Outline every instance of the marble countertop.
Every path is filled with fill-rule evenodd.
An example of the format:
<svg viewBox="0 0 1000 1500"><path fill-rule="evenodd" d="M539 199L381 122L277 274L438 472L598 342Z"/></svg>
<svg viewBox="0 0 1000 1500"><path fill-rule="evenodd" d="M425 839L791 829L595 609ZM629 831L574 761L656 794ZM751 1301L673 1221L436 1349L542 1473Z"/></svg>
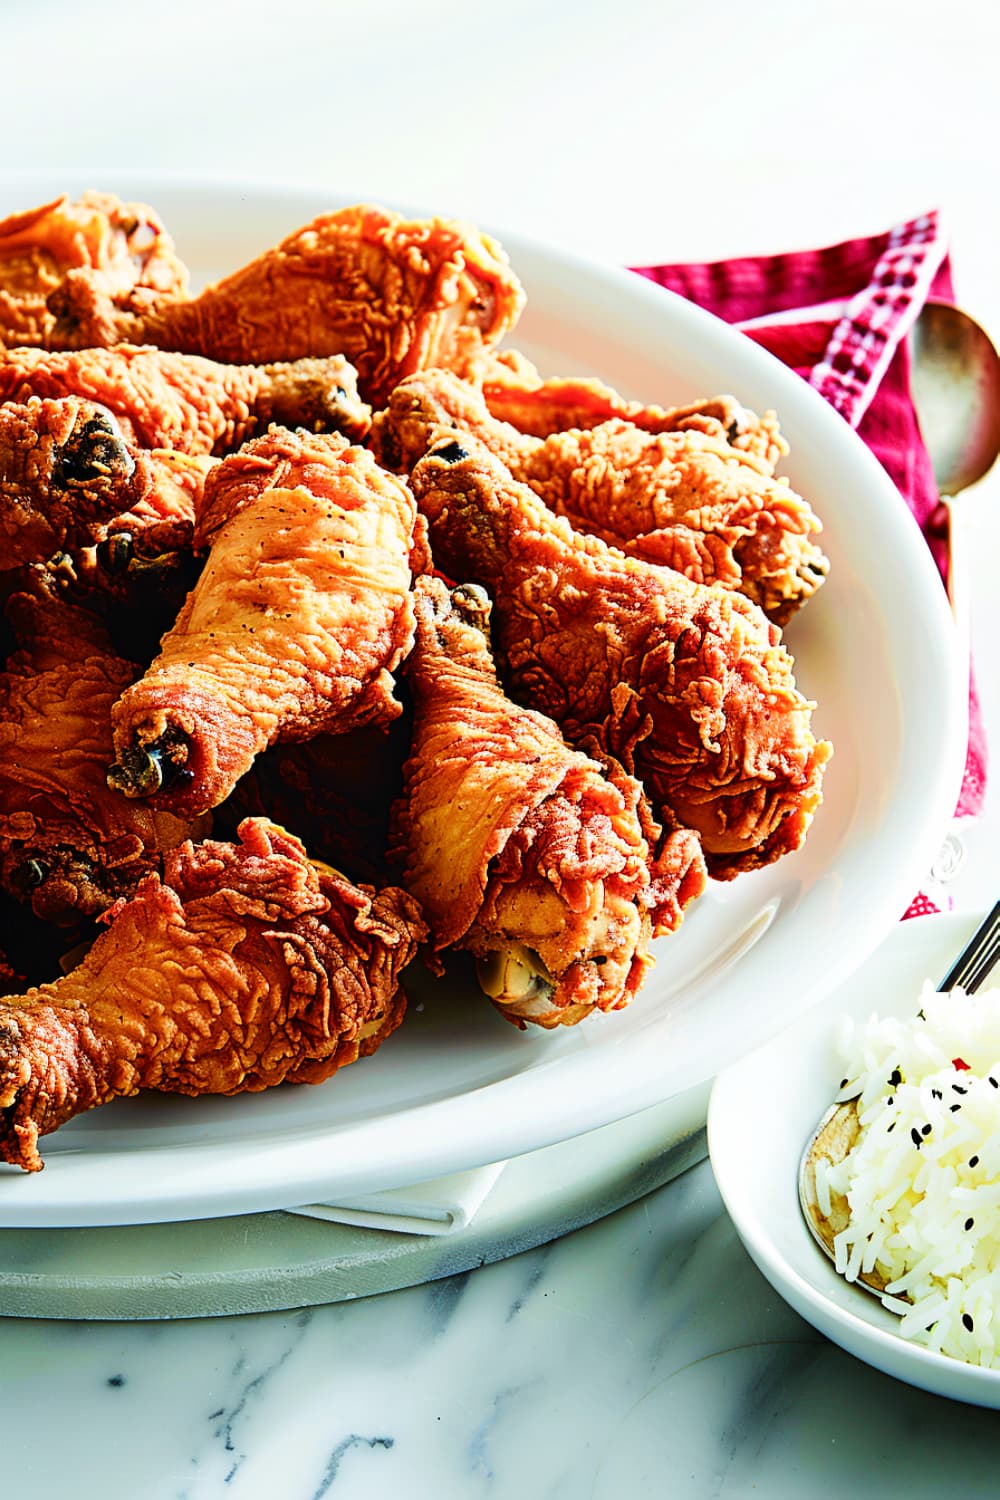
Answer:
<svg viewBox="0 0 1000 1500"><path fill-rule="evenodd" d="M278 1496L285 1500L479 1497L501 1500L625 1500L642 1495L823 1500L905 1493L913 1500L950 1494L959 1477L968 1494L994 1492L998 1417L901 1386L830 1345L786 1307L749 1262L720 1203L707 1161L667 1186L600 1222L533 1252L410 1290L296 1313L171 1323L89 1324L6 1320L0 1324L0 1430L5 1494L53 1497L67 1493L162 1500Z"/></svg>
<svg viewBox="0 0 1000 1500"><path fill-rule="evenodd" d="M952 0L945 20L931 0L847 0L820 12L790 0L694 7L682 0L579 0L572 9L511 0L500 10L457 0L195 3L148 11L131 0L40 0L4 11L5 81L0 107L10 166L137 167L288 178L388 200L431 203L623 264L760 252L874 232L935 204L949 220L959 298L996 336L1000 326L1000 196L992 191L1000 112L995 76L1000 17L978 0ZM640 1496L814 1499L994 1491L998 1417L899 1386L827 1343L782 1303L749 1262L723 1210L706 1160L672 1182L595 1224L502 1262L415 1288L299 1312L143 1324L0 1318L0 1494L44 1500L189 1500L222 1497L568 1500L628 1500ZM995 474L965 500L972 554L973 646L992 744L1000 744L996 558L1000 553L1000 478ZM951 888L957 906L980 909L997 897L1000 799L995 778L984 818L961 834L967 857Z"/></svg>

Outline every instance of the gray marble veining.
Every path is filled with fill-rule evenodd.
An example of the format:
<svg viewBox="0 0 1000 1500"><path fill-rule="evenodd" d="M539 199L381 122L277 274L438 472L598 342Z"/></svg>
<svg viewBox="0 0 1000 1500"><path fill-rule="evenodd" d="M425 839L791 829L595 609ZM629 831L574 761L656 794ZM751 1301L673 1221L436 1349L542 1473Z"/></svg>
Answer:
<svg viewBox="0 0 1000 1500"><path fill-rule="evenodd" d="M431 1285L304 1312L169 1323L67 1323L8 1319L0 1324L0 1442L4 1495L52 1500L67 1493L110 1500L203 1500L207 1497L363 1500L452 1500L626 1500L651 1494L696 1500L828 1500L851 1493L861 1500L903 1490L918 1500L948 1493L959 1475L966 1494L993 1493L1000 1416L955 1405L894 1383L826 1343L780 1301L747 1258L723 1212L706 1162L645 1200L543 1249Z"/></svg>

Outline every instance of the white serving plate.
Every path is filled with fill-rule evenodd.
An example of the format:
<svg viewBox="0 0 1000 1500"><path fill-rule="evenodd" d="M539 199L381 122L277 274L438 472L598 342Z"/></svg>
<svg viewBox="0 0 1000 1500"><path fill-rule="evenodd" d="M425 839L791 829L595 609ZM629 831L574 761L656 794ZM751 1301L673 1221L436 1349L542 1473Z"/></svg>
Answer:
<svg viewBox="0 0 1000 1500"><path fill-rule="evenodd" d="M658 945L658 968L631 1009L557 1035L517 1031L485 1004L462 966L445 983L421 983L405 1025L378 1054L321 1085L228 1099L154 1096L113 1104L66 1125L44 1142L45 1172L31 1177L0 1168L0 1225L20 1227L154 1222L252 1212L400 1185L544 1147L674 1097L690 1111L691 1090L787 1024L859 964L903 911L931 863L954 807L964 755L965 697L960 651L940 580L910 514L877 462L815 392L761 349L708 314L629 273L501 233L529 299L515 342L548 373L596 373L630 396L668 404L729 390L751 407L777 409L793 451L783 468L824 519L832 577L786 633L803 690L818 701L815 730L836 744L822 806L805 849L762 872L711 889L688 915L680 933ZM198 284L235 268L319 212L349 201L329 192L247 183L94 171L0 176L0 213L92 186L153 203L167 222Z"/></svg>
<svg viewBox="0 0 1000 1500"><path fill-rule="evenodd" d="M884 1372L917 1387L972 1404L1000 1408L1000 1371L970 1366L901 1338L898 1318L883 1308L878 1298L843 1279L816 1244L801 1217L797 1193L798 1164L807 1139L834 1098L841 1079L834 1043L837 1020L846 1014L863 1021L871 1014L906 1016L915 1014L923 981L939 982L982 920L982 913L957 913L910 920L897 926L874 955L813 1012L717 1077L711 1093L708 1128L711 1162L724 1203L749 1254L779 1294L806 1320L847 1351Z"/></svg>

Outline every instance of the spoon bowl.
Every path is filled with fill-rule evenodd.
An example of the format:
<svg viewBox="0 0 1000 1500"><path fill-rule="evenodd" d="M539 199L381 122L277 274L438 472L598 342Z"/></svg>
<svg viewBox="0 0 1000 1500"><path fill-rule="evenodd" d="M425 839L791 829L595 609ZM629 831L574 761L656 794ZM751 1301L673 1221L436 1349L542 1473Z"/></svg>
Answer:
<svg viewBox="0 0 1000 1500"><path fill-rule="evenodd" d="M1000 453L1000 356L986 332L967 314L953 305L937 302L926 303L909 334L911 393L940 494L950 498L978 481L989 471Z"/></svg>

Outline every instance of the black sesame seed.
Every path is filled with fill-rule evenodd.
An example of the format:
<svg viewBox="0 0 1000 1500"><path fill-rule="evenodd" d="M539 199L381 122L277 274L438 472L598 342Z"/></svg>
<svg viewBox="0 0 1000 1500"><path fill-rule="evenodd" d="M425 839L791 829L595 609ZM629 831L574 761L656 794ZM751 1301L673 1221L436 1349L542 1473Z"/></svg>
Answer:
<svg viewBox="0 0 1000 1500"><path fill-rule="evenodd" d="M991 1075L988 1076L988 1081L993 1088L996 1089L1000 1088L1000 1082Z"/></svg>
<svg viewBox="0 0 1000 1500"><path fill-rule="evenodd" d="M893 1086L898 1086L902 1081L902 1076L899 1069L894 1069L888 1081Z"/></svg>
<svg viewBox="0 0 1000 1500"><path fill-rule="evenodd" d="M978 1165L979 1161L979 1155L974 1155L968 1160L968 1165L972 1168Z"/></svg>
<svg viewBox="0 0 1000 1500"><path fill-rule="evenodd" d="M931 1096L940 1100L944 1098L942 1092L936 1089L931 1089Z"/></svg>
<svg viewBox="0 0 1000 1500"><path fill-rule="evenodd" d="M962 1105L957 1103L950 1106L950 1112L956 1112L961 1109Z"/></svg>
<svg viewBox="0 0 1000 1500"><path fill-rule="evenodd" d="M891 1107L895 1105L895 1096L891 1096L886 1100L887 1107Z"/></svg>
<svg viewBox="0 0 1000 1500"><path fill-rule="evenodd" d="M846 1078L842 1078L839 1085L839 1088L843 1088L846 1087L849 1080Z"/></svg>
<svg viewBox="0 0 1000 1500"><path fill-rule="evenodd" d="M974 1217L970 1217L965 1220L964 1227L965 1231L970 1231L974 1224Z"/></svg>
<svg viewBox="0 0 1000 1500"><path fill-rule="evenodd" d="M921 1133L925 1137L931 1133L932 1127L930 1123L926 1123L922 1128Z"/></svg>
<svg viewBox="0 0 1000 1500"><path fill-rule="evenodd" d="M897 1122L894 1119L887 1127L886 1132L887 1134L892 1132L895 1128Z"/></svg>
<svg viewBox="0 0 1000 1500"><path fill-rule="evenodd" d="M974 1329L974 1325L972 1317L967 1313L962 1313L962 1322L967 1331L972 1332Z"/></svg>
<svg viewBox="0 0 1000 1500"><path fill-rule="evenodd" d="M959 1085L952 1085L952 1090L957 1093L964 1095L968 1092L967 1088Z"/></svg>
<svg viewBox="0 0 1000 1500"><path fill-rule="evenodd" d="M922 1143L922 1138L918 1130L915 1127L911 1129L911 1138L915 1146L920 1147Z"/></svg>

